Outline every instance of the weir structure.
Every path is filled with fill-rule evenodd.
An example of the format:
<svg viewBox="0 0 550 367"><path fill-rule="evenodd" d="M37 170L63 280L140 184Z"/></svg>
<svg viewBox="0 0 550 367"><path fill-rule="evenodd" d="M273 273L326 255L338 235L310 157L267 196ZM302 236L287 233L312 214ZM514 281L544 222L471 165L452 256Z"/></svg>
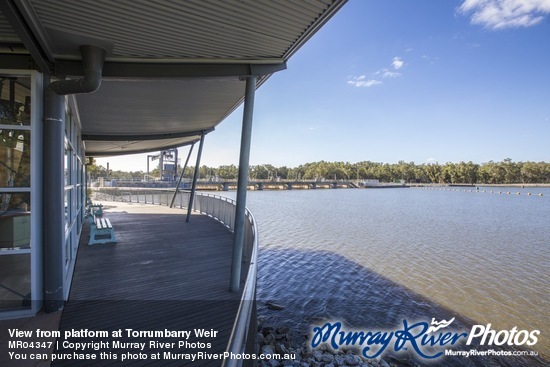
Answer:
<svg viewBox="0 0 550 367"><path fill-rule="evenodd" d="M86 167L91 158L152 152L199 144L196 165L200 165L201 154L207 135L240 105L244 103L238 183L230 247L232 264L225 277L228 298L256 292L240 279L254 273L255 265L243 249L246 233L246 194L255 90L273 74L285 69L288 59L345 4L346 0L293 0L278 2L264 0L245 2L235 0L214 2L139 2L124 0L114 2L33 0L1 0L0 5L0 267L0 318L30 317L42 310L50 314L67 307L74 277L76 260L82 251L81 242L88 225L85 219L87 198ZM234 351L245 349L248 327L254 310L250 306L247 317L235 320L230 343ZM187 220L191 222L194 188L189 198ZM143 263L148 261L146 252L136 255ZM178 259L172 259L171 267L178 267ZM125 236L117 236L122 247ZM155 283L143 285L153 290Z"/></svg>

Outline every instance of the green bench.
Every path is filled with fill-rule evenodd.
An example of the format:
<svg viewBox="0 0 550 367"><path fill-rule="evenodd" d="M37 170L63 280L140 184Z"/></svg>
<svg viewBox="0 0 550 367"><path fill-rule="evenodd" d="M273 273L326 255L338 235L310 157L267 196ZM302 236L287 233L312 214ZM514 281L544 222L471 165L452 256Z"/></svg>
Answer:
<svg viewBox="0 0 550 367"><path fill-rule="evenodd" d="M92 224L95 216L102 216L103 214L102 204L93 204L91 200L88 197L87 202L86 212L88 219L89 223Z"/></svg>
<svg viewBox="0 0 550 367"><path fill-rule="evenodd" d="M90 237L88 245L111 243L116 244L116 238L115 234L114 229L109 219L103 216L103 208L102 204L94 204L88 197L87 202L87 212L88 220L90 224Z"/></svg>
<svg viewBox="0 0 550 367"><path fill-rule="evenodd" d="M93 219L91 224L90 237L88 245L101 244L112 243L116 244L117 243L115 234L114 229L109 219L102 216L91 215Z"/></svg>

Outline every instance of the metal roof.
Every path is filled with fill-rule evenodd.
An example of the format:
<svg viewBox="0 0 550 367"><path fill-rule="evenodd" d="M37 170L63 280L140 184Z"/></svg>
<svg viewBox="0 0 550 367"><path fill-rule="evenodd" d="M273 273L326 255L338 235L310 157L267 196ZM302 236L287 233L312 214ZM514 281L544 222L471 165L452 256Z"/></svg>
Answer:
<svg viewBox="0 0 550 367"><path fill-rule="evenodd" d="M244 94L244 75L258 75L258 87L273 73L286 68L286 61L305 42L344 4L346 0L117 0L5 0L0 7L0 67L31 64L41 71L60 77L78 78L82 73L79 46L85 44L103 47L107 52L101 88L94 93L75 96L82 127L82 134L87 154L96 156L134 153L188 144L199 139L201 134L211 131L242 102Z"/></svg>

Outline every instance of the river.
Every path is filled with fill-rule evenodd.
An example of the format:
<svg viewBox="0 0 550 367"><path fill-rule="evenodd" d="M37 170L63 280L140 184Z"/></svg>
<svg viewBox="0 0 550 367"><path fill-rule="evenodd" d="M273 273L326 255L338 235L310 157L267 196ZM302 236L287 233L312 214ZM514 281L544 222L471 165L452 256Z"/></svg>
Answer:
<svg viewBox="0 0 550 367"><path fill-rule="evenodd" d="M547 359L550 354L549 268L550 262L550 188L490 188L480 187L479 191L469 188L335 189L272 191L248 191L248 205L259 223L260 245L258 284L259 314L269 323L284 323L303 333L313 321L338 320L362 330L377 330L393 328L404 320L456 319L459 325L490 324L493 330L539 330L538 343L531 348ZM509 358L502 357L481 365L517 365ZM269 301L284 307L282 311L274 311L265 306ZM464 358L457 365L471 365Z"/></svg>

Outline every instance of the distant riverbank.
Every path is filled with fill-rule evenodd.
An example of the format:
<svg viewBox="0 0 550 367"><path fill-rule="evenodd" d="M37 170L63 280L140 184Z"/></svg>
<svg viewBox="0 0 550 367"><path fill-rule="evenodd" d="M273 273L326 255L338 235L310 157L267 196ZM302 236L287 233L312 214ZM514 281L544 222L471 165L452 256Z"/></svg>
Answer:
<svg viewBox="0 0 550 367"><path fill-rule="evenodd" d="M480 184L482 183L476 184L460 183L450 184L446 183L442 184L430 183L410 183L406 185L413 186L427 186L427 187L431 186L440 187L454 187L452 186L461 187L515 187L524 188L533 187L550 188L550 183L529 183L507 184Z"/></svg>

